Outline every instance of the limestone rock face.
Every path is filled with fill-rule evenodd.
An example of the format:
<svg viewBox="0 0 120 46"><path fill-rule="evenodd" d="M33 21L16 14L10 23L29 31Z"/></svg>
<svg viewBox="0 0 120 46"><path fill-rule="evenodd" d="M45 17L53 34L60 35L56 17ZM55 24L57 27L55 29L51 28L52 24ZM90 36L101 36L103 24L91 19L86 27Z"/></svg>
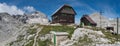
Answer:
<svg viewBox="0 0 120 46"><path fill-rule="evenodd" d="M41 12L37 11L31 14L30 12L30 14L18 15L13 15L13 19L14 18L24 23L31 24L35 24L48 25L49 24L49 20L46 15Z"/></svg>
<svg viewBox="0 0 120 46"><path fill-rule="evenodd" d="M12 16L7 13L0 13L0 46L3 46L7 43L12 41L16 39L16 38L19 33L17 32L21 31L22 26L23 24L17 20L12 17Z"/></svg>
<svg viewBox="0 0 120 46"><path fill-rule="evenodd" d="M110 22L114 28L114 32L117 33L117 19L115 17L114 19L110 19ZM118 28L118 32L120 35L120 19L119 17Z"/></svg>
<svg viewBox="0 0 120 46"><path fill-rule="evenodd" d="M90 15L91 19L96 23L97 23L97 27L102 27L103 28L109 26L111 26L111 24L108 18L107 18L103 16L99 14L101 13L94 13Z"/></svg>
<svg viewBox="0 0 120 46"><path fill-rule="evenodd" d="M76 29L75 29L72 35L71 39L65 40L59 44L61 45L59 46L119 46L120 44L120 42L119 41L115 41L115 43L110 44L109 42L113 41L112 40L108 38L106 34L104 34L108 32L103 33L101 30L97 30L97 31L89 29L83 28L78 28ZM110 37L113 38L115 37Z"/></svg>
<svg viewBox="0 0 120 46"><path fill-rule="evenodd" d="M101 15L99 14L101 13L94 13L90 15L91 19L96 23L97 23L97 27L103 27L101 28L110 27L114 27L114 33L117 33L117 19L115 18L110 19L105 17ZM118 26L119 30L118 32L120 35L120 17L119 20L119 28Z"/></svg>
<svg viewBox="0 0 120 46"><path fill-rule="evenodd" d="M46 15L40 12L36 12L30 15L28 15L28 20L26 22L30 24L40 24L44 25L49 24L49 21Z"/></svg>
<svg viewBox="0 0 120 46"><path fill-rule="evenodd" d="M6 44L8 44L19 39L16 39L19 37L17 36L23 35L27 36L26 33L27 28L25 28L25 26L29 26L31 24L41 24L45 25L49 24L48 20L49 21L45 14L44 14L40 12L36 12L30 15L11 15L7 13L0 13L0 46L6 46ZM21 44L21 45L16 44L18 43L14 44L13 45L17 46L15 45L19 46L22 46L23 44L22 43L24 43L24 40L23 40Z"/></svg>

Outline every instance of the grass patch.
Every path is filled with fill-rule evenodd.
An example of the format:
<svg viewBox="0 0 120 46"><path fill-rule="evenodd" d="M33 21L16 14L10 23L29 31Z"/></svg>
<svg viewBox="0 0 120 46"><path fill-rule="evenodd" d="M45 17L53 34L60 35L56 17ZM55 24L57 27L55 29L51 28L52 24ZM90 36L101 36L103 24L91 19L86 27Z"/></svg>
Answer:
<svg viewBox="0 0 120 46"><path fill-rule="evenodd" d="M24 40L24 35L19 35L17 38L17 40L9 43L9 46L12 46L14 43L19 42L23 40Z"/></svg>
<svg viewBox="0 0 120 46"><path fill-rule="evenodd" d="M86 43L84 44L89 43L94 42L89 38L88 37L86 34L84 37L79 39L80 44L81 43Z"/></svg>
<svg viewBox="0 0 120 46"><path fill-rule="evenodd" d="M31 34L35 34L37 31L36 30L38 29L31 29L27 30L27 33Z"/></svg>
<svg viewBox="0 0 120 46"><path fill-rule="evenodd" d="M113 34L108 30L103 29L98 27L92 27L88 28L90 27L85 27L85 28L97 31L102 31L102 33L106 36L103 38L106 38L110 40L110 42L108 43L113 44L116 42L117 42L117 37L119 40L118 41L120 42L120 33L118 36L114 34Z"/></svg>
<svg viewBox="0 0 120 46"><path fill-rule="evenodd" d="M19 42L25 39L24 38L25 35L19 35L17 38L17 40L13 42Z"/></svg>
<svg viewBox="0 0 120 46"><path fill-rule="evenodd" d="M56 31L63 32L67 32L71 35L69 36L70 38L75 29L73 26L43 26L43 28L41 32L38 34L42 34L43 35L49 33L51 31Z"/></svg>
<svg viewBox="0 0 120 46"><path fill-rule="evenodd" d="M49 44L51 44L50 40L41 41L40 39L38 40L37 41L39 46L49 46Z"/></svg>
<svg viewBox="0 0 120 46"><path fill-rule="evenodd" d="M101 28L95 27L91 27L93 28L87 28L90 29L97 31L102 31L102 33L106 36L104 37L110 40L110 42L108 43L113 44L117 41L117 40L117 36L119 40L118 41L120 41L120 33L118 36L114 34L113 34L108 30L106 30Z"/></svg>
<svg viewBox="0 0 120 46"><path fill-rule="evenodd" d="M75 45L73 46L82 46L89 45L94 42L91 40L93 39L88 38L88 36L86 34L84 37L80 37L78 42L73 44Z"/></svg>
<svg viewBox="0 0 120 46"><path fill-rule="evenodd" d="M33 46L34 40L33 40L28 44L24 46Z"/></svg>
<svg viewBox="0 0 120 46"><path fill-rule="evenodd" d="M111 32L104 30L102 30L102 32L105 36L105 38L107 38L112 42L108 42L111 44L115 43L117 40L117 36L119 40L118 40L120 43L120 33L118 36L114 34L111 33Z"/></svg>
<svg viewBox="0 0 120 46"><path fill-rule="evenodd" d="M9 43L9 46L12 46L14 42L10 42L12 43Z"/></svg>

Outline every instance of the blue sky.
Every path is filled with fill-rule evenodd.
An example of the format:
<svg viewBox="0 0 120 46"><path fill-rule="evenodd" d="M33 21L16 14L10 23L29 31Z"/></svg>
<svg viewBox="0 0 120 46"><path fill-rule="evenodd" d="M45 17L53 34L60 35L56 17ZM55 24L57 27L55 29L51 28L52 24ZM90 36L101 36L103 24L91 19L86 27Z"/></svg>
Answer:
<svg viewBox="0 0 120 46"><path fill-rule="evenodd" d="M120 0L0 0L0 3L6 3L8 5L13 5L19 8L19 9L23 9L23 7L30 6L37 10L42 12L47 15L49 19L51 19L51 15L61 6L64 4L68 4L72 6L75 10L77 14L75 19L76 23L79 23L80 17L84 14L92 14L93 13L102 11L103 12L102 15L106 17L113 18L120 17L119 14L120 16L120 2L119 4Z"/></svg>

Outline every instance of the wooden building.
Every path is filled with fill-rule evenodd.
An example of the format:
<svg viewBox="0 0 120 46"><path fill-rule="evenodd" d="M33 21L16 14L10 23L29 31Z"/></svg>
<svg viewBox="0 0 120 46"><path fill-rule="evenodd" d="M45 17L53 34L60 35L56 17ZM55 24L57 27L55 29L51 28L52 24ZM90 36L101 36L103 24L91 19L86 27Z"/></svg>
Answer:
<svg viewBox="0 0 120 46"><path fill-rule="evenodd" d="M82 24L83 22L85 26L96 26L97 24L87 15L83 15L81 19L80 20Z"/></svg>
<svg viewBox="0 0 120 46"><path fill-rule="evenodd" d="M75 20L75 17L76 13L72 7L68 5L64 4L66 5L64 5L57 10L55 11L57 12L53 13L52 18L52 23L56 23L65 24L74 24Z"/></svg>

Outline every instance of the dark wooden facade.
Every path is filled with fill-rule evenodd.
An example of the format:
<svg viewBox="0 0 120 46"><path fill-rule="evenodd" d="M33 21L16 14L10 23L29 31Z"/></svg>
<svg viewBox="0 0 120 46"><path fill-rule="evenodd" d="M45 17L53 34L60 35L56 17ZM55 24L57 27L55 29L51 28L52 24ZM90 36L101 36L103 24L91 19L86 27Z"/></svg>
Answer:
<svg viewBox="0 0 120 46"><path fill-rule="evenodd" d="M85 26L96 26L97 24L87 15L83 15L81 19L80 19L82 24L83 22Z"/></svg>
<svg viewBox="0 0 120 46"><path fill-rule="evenodd" d="M106 27L106 30L110 30L114 31L114 27Z"/></svg>
<svg viewBox="0 0 120 46"><path fill-rule="evenodd" d="M68 5L63 5L62 7L55 12L52 16L52 23L56 23L65 24L73 24L75 21L75 17L76 13L72 7Z"/></svg>

